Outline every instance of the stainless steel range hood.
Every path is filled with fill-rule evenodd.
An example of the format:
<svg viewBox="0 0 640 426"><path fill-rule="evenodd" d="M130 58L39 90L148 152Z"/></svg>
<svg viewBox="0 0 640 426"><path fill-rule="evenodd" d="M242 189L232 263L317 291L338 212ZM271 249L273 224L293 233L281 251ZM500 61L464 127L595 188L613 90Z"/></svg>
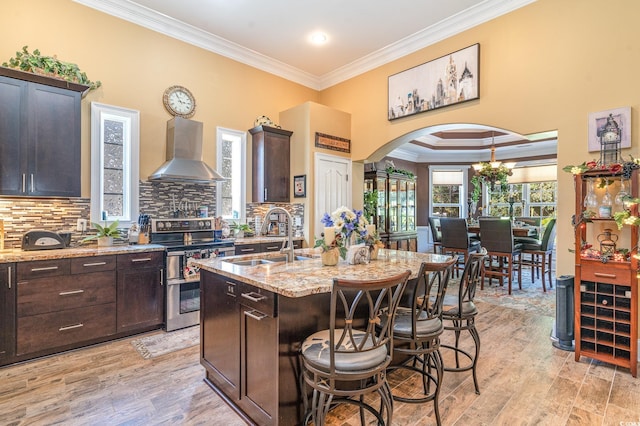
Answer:
<svg viewBox="0 0 640 426"><path fill-rule="evenodd" d="M202 153L203 133L203 123L179 117L175 117L167 122L166 162L151 175L147 178L152 181L166 181L198 183L209 183L226 179L203 161Z"/></svg>

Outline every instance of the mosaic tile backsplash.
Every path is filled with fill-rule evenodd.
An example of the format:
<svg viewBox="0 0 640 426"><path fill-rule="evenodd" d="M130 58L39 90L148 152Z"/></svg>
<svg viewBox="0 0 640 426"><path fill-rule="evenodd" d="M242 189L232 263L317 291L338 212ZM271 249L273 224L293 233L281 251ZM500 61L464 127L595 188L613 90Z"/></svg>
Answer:
<svg viewBox="0 0 640 426"><path fill-rule="evenodd" d="M22 236L26 231L37 229L56 231L72 232L72 245L77 243L87 235L76 230L77 219L85 219L90 222L90 198L52 199L20 198L0 198L0 220L3 220L5 233L4 244L5 248L17 248L21 246ZM192 217L200 206L206 206L211 217L216 216L216 184L197 184L173 182L160 182L140 181L139 186L139 199L140 213L148 214L153 218L174 217L174 206L183 216L185 211ZM255 230L255 221L257 216L259 225L268 208L276 205L287 209L294 219L294 235L302 237L304 214L304 204L269 204L249 203L246 209L247 223Z"/></svg>

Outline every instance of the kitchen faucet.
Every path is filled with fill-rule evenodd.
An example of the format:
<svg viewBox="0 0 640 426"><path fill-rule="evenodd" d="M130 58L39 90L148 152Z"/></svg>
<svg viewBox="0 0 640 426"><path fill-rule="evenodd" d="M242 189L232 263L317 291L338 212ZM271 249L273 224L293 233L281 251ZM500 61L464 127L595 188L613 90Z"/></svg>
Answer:
<svg viewBox="0 0 640 426"><path fill-rule="evenodd" d="M284 241L281 249L280 250L281 253L286 253L288 262L294 261L294 257L293 236L293 223L291 214L288 211L281 207L271 207L267 212L263 221L260 232L261 235L266 233L267 228L270 223L269 218L270 214L278 212L286 214L287 220L288 234L288 238L286 242ZM289 244L287 248L285 248L285 243Z"/></svg>

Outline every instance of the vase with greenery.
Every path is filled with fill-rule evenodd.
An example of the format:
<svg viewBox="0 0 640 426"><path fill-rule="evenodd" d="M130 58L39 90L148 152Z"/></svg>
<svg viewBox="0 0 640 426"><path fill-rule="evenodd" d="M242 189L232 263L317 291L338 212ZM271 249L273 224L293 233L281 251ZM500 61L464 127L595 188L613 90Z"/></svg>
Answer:
<svg viewBox="0 0 640 426"><path fill-rule="evenodd" d="M98 232L94 235L89 236L80 241L83 243L94 240L97 240L99 246L109 246L113 245L113 237L120 237L120 232L117 228L119 221L115 221L108 225L103 226L97 223L92 223L92 225Z"/></svg>
<svg viewBox="0 0 640 426"><path fill-rule="evenodd" d="M9 59L9 61L2 63L2 67L12 68L31 73L43 75L88 86L90 91L101 86L101 81L92 81L87 77L86 73L81 71L77 64L60 60L55 56L49 56L41 55L40 51L36 49L31 52L28 51L28 46L24 46L21 51L16 52L16 56Z"/></svg>
<svg viewBox="0 0 640 426"><path fill-rule="evenodd" d="M242 238L246 235L252 234L252 228L247 224L241 224L237 222L230 224L230 229L233 231L236 238Z"/></svg>

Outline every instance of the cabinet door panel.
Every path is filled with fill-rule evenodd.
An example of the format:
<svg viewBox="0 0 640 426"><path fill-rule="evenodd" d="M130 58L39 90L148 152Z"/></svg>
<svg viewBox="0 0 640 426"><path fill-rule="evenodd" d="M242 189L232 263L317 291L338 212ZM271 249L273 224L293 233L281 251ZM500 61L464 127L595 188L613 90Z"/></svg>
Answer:
<svg viewBox="0 0 640 426"><path fill-rule="evenodd" d="M80 196L80 144L73 141L80 141L80 93L37 84L32 84L30 88L30 142L29 173L27 181L28 193L32 195L47 196Z"/></svg>
<svg viewBox="0 0 640 426"><path fill-rule="evenodd" d="M92 305L116 302L116 297L114 284L116 279L115 271L106 271L73 276L69 275L53 278L45 278L22 281L18 284L18 300L17 315L21 317Z"/></svg>
<svg viewBox="0 0 640 426"><path fill-rule="evenodd" d="M27 145L27 121L26 108L27 82L4 77L0 77L0 167L2 171L0 178L0 193L7 195L24 195L22 184L22 174L26 168L26 157L23 153Z"/></svg>
<svg viewBox="0 0 640 426"><path fill-rule="evenodd" d="M142 268L138 269L125 269L117 271L117 316L118 332L132 331L161 324L163 323L164 291L161 279L161 270L156 268Z"/></svg>
<svg viewBox="0 0 640 426"><path fill-rule="evenodd" d="M36 315L17 319L17 354L21 355L68 345L106 336L115 333L115 303L107 304Z"/></svg>
<svg viewBox="0 0 640 426"><path fill-rule="evenodd" d="M11 362L11 359L15 354L15 264L2 264L0 267L0 365Z"/></svg>
<svg viewBox="0 0 640 426"><path fill-rule="evenodd" d="M224 392L237 398L239 397L240 374L240 329L239 306L236 301L240 290L236 282L205 271L201 276L201 351L202 362L214 369L217 373L213 380Z"/></svg>
<svg viewBox="0 0 640 426"><path fill-rule="evenodd" d="M278 404L278 392L273 383L274 372L278 369L277 320L262 312L242 305L242 354L241 358L242 366L241 374L243 381L241 401L244 409L248 412L250 416L260 424L275 424Z"/></svg>

